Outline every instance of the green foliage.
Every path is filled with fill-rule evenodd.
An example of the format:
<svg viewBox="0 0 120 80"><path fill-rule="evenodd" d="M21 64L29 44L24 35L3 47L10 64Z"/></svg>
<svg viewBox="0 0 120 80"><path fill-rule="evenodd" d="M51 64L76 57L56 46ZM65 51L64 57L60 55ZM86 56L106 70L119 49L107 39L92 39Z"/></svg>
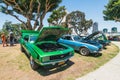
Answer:
<svg viewBox="0 0 120 80"><path fill-rule="evenodd" d="M41 10L40 8L41 12L42 12L46 10L45 7L46 9L46 5L50 5L48 6L49 8L48 12L52 11L59 6L57 5L63 1L61 0L40 0L41 4Z"/></svg>
<svg viewBox="0 0 120 80"><path fill-rule="evenodd" d="M63 19L67 13L66 12L65 6L62 6L57 9L52 11L52 13L48 19L49 24L56 25L61 25Z"/></svg>
<svg viewBox="0 0 120 80"><path fill-rule="evenodd" d="M0 30L0 36L2 35L2 30ZM0 38L1 38L2 37L0 37Z"/></svg>
<svg viewBox="0 0 120 80"><path fill-rule="evenodd" d="M46 14L51 11L58 7L59 3L63 0L4 0L0 1L0 11L3 13L8 14L14 17L25 25L24 29L25 28L26 29L30 29L31 31L31 29L35 30L38 26L38 29L41 29L43 26L43 20ZM20 19L20 15L24 17L25 19L21 18ZM33 26L32 24L31 22L33 22ZM24 20L26 19L26 21Z"/></svg>
<svg viewBox="0 0 120 80"><path fill-rule="evenodd" d="M11 30L14 34L14 35L16 38L20 36L20 31L22 28L23 24L12 24L12 22L8 21L6 21L3 26L1 32L1 33L4 32L6 36L7 35L8 35Z"/></svg>
<svg viewBox="0 0 120 80"><path fill-rule="evenodd" d="M76 33L79 35L81 35L81 32L82 34L85 30L86 31L92 26L93 22L90 18L90 20L86 20L85 18L85 14L82 12L78 11L75 11L71 12L71 13L67 15L66 20L67 24L69 24L73 26L70 28L74 28Z"/></svg>
<svg viewBox="0 0 120 80"><path fill-rule="evenodd" d="M104 17L103 15L104 19L105 20L112 20L119 21L120 23L120 13L119 15L120 9L120 0L109 0L108 4L105 6L105 10L103 11Z"/></svg>

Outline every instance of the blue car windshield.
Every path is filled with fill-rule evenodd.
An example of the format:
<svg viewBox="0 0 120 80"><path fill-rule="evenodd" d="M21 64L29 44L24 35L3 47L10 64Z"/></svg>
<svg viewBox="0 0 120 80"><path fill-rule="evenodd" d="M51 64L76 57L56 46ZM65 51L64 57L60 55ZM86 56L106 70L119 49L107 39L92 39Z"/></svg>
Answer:
<svg viewBox="0 0 120 80"><path fill-rule="evenodd" d="M83 38L79 36L75 36L73 37L75 41L81 41Z"/></svg>
<svg viewBox="0 0 120 80"><path fill-rule="evenodd" d="M30 41L35 41L37 38L37 36L30 36L30 40L28 41L32 42Z"/></svg>

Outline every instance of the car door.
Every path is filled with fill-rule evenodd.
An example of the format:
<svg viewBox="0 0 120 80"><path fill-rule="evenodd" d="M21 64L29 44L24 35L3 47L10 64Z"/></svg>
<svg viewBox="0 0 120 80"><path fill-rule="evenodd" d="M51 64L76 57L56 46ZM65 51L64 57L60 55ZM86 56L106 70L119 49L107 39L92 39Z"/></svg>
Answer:
<svg viewBox="0 0 120 80"><path fill-rule="evenodd" d="M65 37L61 39L63 39L63 43L68 45L75 49L76 49L76 44L75 46L76 42L72 40L71 36L63 36Z"/></svg>
<svg viewBox="0 0 120 80"><path fill-rule="evenodd" d="M28 52L29 48L28 44L29 36L30 35L25 35L21 43L22 43L22 45L26 52L29 53L29 50Z"/></svg>
<svg viewBox="0 0 120 80"><path fill-rule="evenodd" d="M30 44L29 37L31 36L27 35L23 38L24 40L23 44L26 51L28 55L30 55L35 59L36 59L38 55L34 49L34 47L33 47L31 42Z"/></svg>

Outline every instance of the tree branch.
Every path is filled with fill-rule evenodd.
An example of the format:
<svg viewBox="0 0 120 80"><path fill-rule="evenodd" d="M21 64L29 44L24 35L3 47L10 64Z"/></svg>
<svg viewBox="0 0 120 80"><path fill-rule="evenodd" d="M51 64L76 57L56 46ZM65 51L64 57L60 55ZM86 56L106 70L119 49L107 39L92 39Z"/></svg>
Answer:
<svg viewBox="0 0 120 80"><path fill-rule="evenodd" d="M20 7L18 4L18 2L17 4L15 0L9 0L9 1L14 3L14 5L15 3L14 8L22 12L23 13L24 12Z"/></svg>
<svg viewBox="0 0 120 80"><path fill-rule="evenodd" d="M29 9L28 13L31 15L32 15L33 5L33 0L30 1Z"/></svg>
<svg viewBox="0 0 120 80"><path fill-rule="evenodd" d="M14 17L25 25L25 30L26 28L26 23L20 19L15 15L11 14L8 14Z"/></svg>
<svg viewBox="0 0 120 80"><path fill-rule="evenodd" d="M62 17L59 22L58 24L60 25L64 17Z"/></svg>
<svg viewBox="0 0 120 80"><path fill-rule="evenodd" d="M116 17L113 17L113 18L116 22L120 22L120 19Z"/></svg>
<svg viewBox="0 0 120 80"><path fill-rule="evenodd" d="M8 5L12 5L10 3L5 0L2 0Z"/></svg>
<svg viewBox="0 0 120 80"><path fill-rule="evenodd" d="M40 8L41 4L39 0L37 0L38 4L37 13L37 17L36 17L33 29L36 29L37 25L37 22L40 16L39 14L40 12Z"/></svg>
<svg viewBox="0 0 120 80"><path fill-rule="evenodd" d="M55 3L52 4L51 5L49 0L46 0L46 11L48 11L51 7L55 5Z"/></svg>

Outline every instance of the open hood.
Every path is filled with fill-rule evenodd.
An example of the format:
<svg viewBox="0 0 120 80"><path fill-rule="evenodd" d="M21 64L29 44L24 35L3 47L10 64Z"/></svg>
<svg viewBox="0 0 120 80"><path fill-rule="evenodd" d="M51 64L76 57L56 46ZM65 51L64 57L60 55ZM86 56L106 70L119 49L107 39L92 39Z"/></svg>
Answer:
<svg viewBox="0 0 120 80"><path fill-rule="evenodd" d="M98 31L96 32L95 32L89 35L84 39L87 40L88 40L92 38L96 35L102 32Z"/></svg>
<svg viewBox="0 0 120 80"><path fill-rule="evenodd" d="M69 29L68 28L56 27L44 27L40 30L37 40L36 38L35 44L36 42L45 41L56 41L63 35L68 33Z"/></svg>
<svg viewBox="0 0 120 80"><path fill-rule="evenodd" d="M107 40L106 36L100 31L96 31L98 32L95 32L89 35L85 38L83 39L85 40L89 40L95 37L97 38L101 35L105 41L106 40Z"/></svg>

